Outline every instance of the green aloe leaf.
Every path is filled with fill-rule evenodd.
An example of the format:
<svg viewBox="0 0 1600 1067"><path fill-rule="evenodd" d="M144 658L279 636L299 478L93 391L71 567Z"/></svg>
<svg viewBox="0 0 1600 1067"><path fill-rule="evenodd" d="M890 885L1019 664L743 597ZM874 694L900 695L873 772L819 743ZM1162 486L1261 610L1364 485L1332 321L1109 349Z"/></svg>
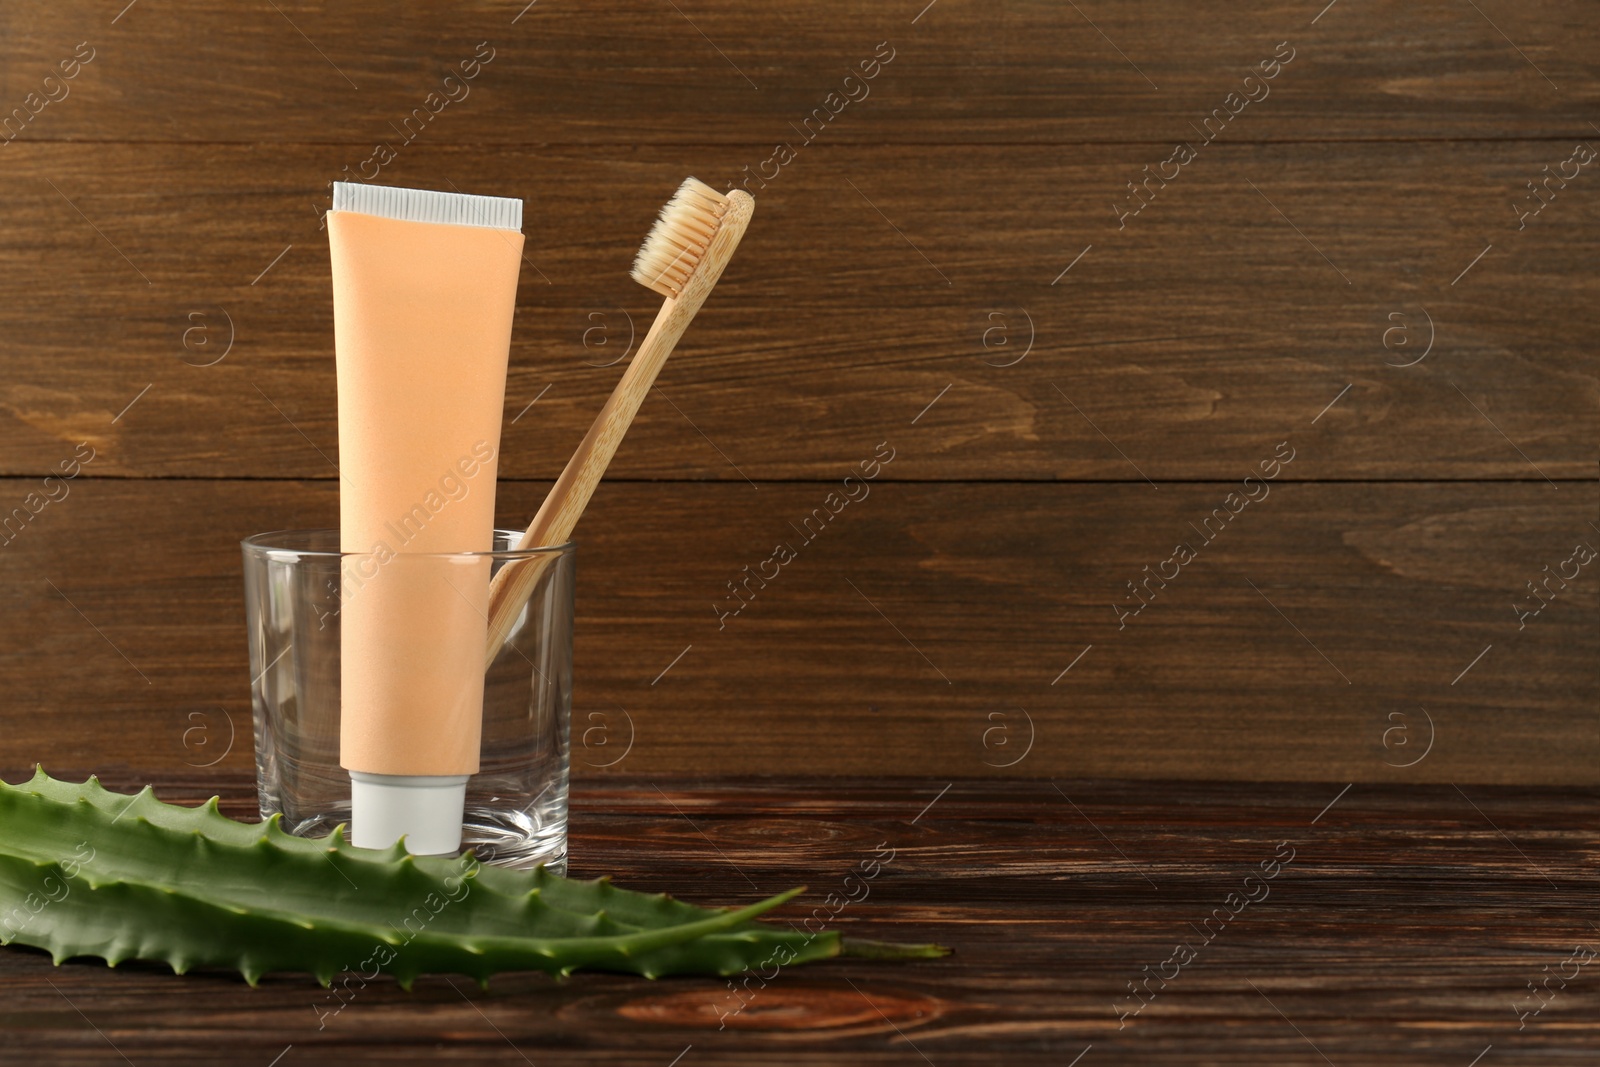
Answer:
<svg viewBox="0 0 1600 1067"><path fill-rule="evenodd" d="M315 841L286 835L275 819L252 825L220 815L215 798L197 809L158 802L149 788L134 796L106 791L93 777L80 785L58 781L40 771L22 786L0 782L0 944L22 943L49 951L57 962L77 956L165 961L178 973L199 965L237 970L253 985L267 971L311 972L325 985L347 971L366 980L386 972L407 986L422 973L460 973L484 982L494 973L521 969L565 974L581 968L642 974L733 974L754 968L848 955L906 959L944 955L939 946L844 941L834 930L813 934L754 921L803 891L796 888L738 910L703 909L668 897L624 891L604 879L574 882L540 870L522 872L480 865L470 854L457 859L408 856L399 845L384 852L354 848L336 832Z"/></svg>

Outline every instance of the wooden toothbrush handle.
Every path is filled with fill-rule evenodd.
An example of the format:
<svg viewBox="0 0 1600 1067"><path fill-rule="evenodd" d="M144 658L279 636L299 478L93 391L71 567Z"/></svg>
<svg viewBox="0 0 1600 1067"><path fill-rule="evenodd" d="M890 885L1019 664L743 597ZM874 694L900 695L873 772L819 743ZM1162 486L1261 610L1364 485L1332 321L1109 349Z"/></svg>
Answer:
<svg viewBox="0 0 1600 1067"><path fill-rule="evenodd" d="M681 305L669 299L664 305L639 350L544 501L534 519L515 546L519 549L562 545L569 537L666 359L692 317L679 314ZM485 670L493 663L524 606L553 557L543 556L504 564L491 584L488 606L488 635Z"/></svg>
<svg viewBox="0 0 1600 1067"><path fill-rule="evenodd" d="M568 539L662 367L716 283L749 223L754 199L735 190L705 256L677 298L667 298L638 351L516 547L522 549L562 545ZM505 564L490 585L485 669L492 665L539 579L553 557L547 555Z"/></svg>

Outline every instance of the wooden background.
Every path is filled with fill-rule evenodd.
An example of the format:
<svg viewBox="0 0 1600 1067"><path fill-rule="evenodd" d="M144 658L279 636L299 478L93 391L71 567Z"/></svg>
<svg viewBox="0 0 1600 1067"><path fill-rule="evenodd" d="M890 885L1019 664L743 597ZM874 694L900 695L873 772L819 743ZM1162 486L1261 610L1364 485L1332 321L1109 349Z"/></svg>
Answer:
<svg viewBox="0 0 1600 1067"><path fill-rule="evenodd" d="M270 528L336 524L336 410L325 211L331 180L359 167L458 62L494 51L470 86L382 169L380 182L524 197L528 240L514 339L499 516L521 526L620 373L619 358L657 304L625 271L659 205L687 173L723 188L791 141L797 155L762 189L750 237L650 399L580 530L574 765L579 774L824 773L1571 784L1600 782L1600 576L1589 566L1525 626L1513 606L1582 542L1598 548L1597 169L1585 168L1519 230L1515 206L1582 143L1600 148L1600 18L1591 6L1548 2L1296 3L813 2L431 3L399 7L78 1L0 8L0 111L19 107L83 41L95 56L0 152L0 514L18 505L83 441L97 457L0 555L0 773L104 771L159 782L203 766L248 776L250 714L237 539ZM1120 629L1113 603L1283 441L1296 459L1141 615ZM896 459L758 599L719 630L713 605L882 441ZM1117 223L1128 182L1163 159L1283 41L1294 60L1136 216ZM874 52L894 57L810 145L792 130Z"/></svg>

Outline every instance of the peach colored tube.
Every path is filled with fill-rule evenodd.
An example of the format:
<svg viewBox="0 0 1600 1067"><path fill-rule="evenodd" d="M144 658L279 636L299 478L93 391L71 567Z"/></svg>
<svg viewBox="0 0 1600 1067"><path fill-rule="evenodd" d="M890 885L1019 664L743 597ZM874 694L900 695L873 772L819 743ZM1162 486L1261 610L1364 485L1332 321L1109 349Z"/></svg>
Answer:
<svg viewBox="0 0 1600 1067"><path fill-rule="evenodd" d="M416 558L415 554L491 550L495 483L511 328L523 237L516 231L391 219L338 210L327 215L332 260L337 373L342 551L371 554L346 562L340 596L342 694L341 765L348 770L405 775L465 775L478 771L489 578L488 562Z"/></svg>

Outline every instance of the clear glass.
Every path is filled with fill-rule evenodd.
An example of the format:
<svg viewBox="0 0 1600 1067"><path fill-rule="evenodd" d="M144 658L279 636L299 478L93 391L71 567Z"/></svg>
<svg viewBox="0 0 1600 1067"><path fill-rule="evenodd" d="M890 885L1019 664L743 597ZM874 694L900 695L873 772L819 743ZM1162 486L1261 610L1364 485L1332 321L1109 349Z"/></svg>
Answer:
<svg viewBox="0 0 1600 1067"><path fill-rule="evenodd" d="M339 552L338 530L300 530L260 534L242 541L258 790L262 818L281 812L283 829L300 836L322 836L350 819L350 779L340 764L340 589L377 560L369 554ZM484 861L523 869L542 864L561 874L566 865L573 622L574 546L515 550L520 531L496 531L493 552L437 554L444 566L480 569L486 557L494 574L508 566L538 567L541 574L509 637L485 677L480 771L469 778L462 844Z"/></svg>

